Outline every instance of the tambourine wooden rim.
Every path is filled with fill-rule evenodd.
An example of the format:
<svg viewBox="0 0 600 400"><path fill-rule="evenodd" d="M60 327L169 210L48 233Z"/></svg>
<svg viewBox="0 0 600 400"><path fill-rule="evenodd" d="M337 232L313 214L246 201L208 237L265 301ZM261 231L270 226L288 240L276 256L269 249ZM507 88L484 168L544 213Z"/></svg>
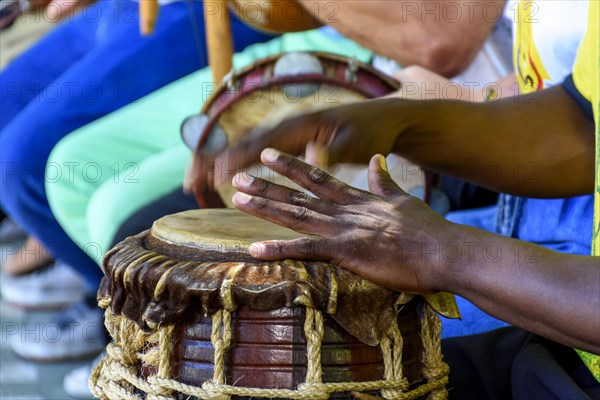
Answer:
<svg viewBox="0 0 600 400"><path fill-rule="evenodd" d="M365 63L339 55L322 52L302 52L315 56L321 60L339 63L334 77L321 74L308 74L288 75L279 77L265 74L265 67L270 64L274 65L285 53L271 56L258 61L237 71L232 71L233 76L225 79L224 83L208 100L202 109L202 113L210 117L200 137L197 148L201 148L205 143L208 135L223 112L237 102L254 92L276 86L290 84L312 83L319 84L332 84L353 90L369 98L374 98L383 96L400 89L400 82ZM355 73L356 80L346 80L349 62L353 62L357 69ZM378 78L370 81L368 83L367 78ZM221 100L216 104L217 98ZM240 86L235 86L239 82Z"/></svg>
<svg viewBox="0 0 600 400"><path fill-rule="evenodd" d="M401 83L395 79L358 60L335 54L322 52L302 52L316 57L322 62L335 64L334 68L325 68L324 74L302 74L278 76L273 76L273 69L277 61L287 53L274 55L260 60L237 71L232 71L230 77L225 79L218 91L213 94L204 105L202 113L209 118L199 138L195 151L196 155L200 153L216 123L224 112L234 104L246 98L255 92L277 86L308 83L319 84L329 84L348 89L360 94L370 99L384 96L400 89ZM202 193L196 192L196 199L201 207L220 208L225 206L217 193Z"/></svg>

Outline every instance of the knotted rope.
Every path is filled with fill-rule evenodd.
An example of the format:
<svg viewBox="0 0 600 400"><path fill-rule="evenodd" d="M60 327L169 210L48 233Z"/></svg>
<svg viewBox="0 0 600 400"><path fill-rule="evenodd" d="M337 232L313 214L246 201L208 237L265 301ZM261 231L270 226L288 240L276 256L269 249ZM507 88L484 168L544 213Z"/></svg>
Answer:
<svg viewBox="0 0 600 400"><path fill-rule="evenodd" d="M426 303L421 321L421 337L424 345L423 360L423 373L428 382L409 391L409 381L403 376L402 359L403 340L398 324L394 322L380 344L384 362L384 380L362 382L322 382L321 346L324 334L324 322L322 312L312 308L306 308L304 331L306 340L308 364L305 382L298 385L297 389L270 389L239 387L226 384L225 367L226 353L232 342L233 330L231 313L226 310L219 311L212 316L211 342L214 348L214 374L212 380L204 382L201 387L184 384L171 378L173 373L170 358L174 341L173 336L174 326L161 327L149 334L145 333L134 323L121 316L114 315L109 308L110 299L102 299L99 304L106 307L105 324L114 341L107 346L107 354L93 371L90 377L90 388L95 396L101 399L143 400L135 391L145 392L149 400L175 400L179 394L209 400L229 400L232 396L257 397L277 399L328 399L333 393L352 392L357 399L370 399L378 397L362 393L381 391L382 397L389 400L414 399L429 394L428 400L441 400L446 398L445 386L447 382L448 367L442 360L440 341L441 322L435 313ZM146 379L141 377L139 371L146 367L153 367L156 373Z"/></svg>

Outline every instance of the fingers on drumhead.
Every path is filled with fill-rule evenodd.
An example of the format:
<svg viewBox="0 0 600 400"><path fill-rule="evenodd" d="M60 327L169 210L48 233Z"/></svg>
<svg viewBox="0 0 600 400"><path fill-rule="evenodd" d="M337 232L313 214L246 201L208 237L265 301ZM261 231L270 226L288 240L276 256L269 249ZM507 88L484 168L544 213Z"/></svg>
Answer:
<svg viewBox="0 0 600 400"><path fill-rule="evenodd" d="M286 203L249 195L244 193L238 192L233 197L234 206L244 212L288 228L302 233L313 234L318 233L331 234L335 229L336 225L334 219L328 216L312 210L306 207L291 205Z"/></svg>
<svg viewBox="0 0 600 400"><path fill-rule="evenodd" d="M274 171L290 179L322 199L337 204L351 204L356 198L361 196L360 190L351 187L334 177L322 169L308 164L288 154L280 152L274 149L268 148L263 151L261 158L264 164Z"/></svg>
<svg viewBox="0 0 600 400"><path fill-rule="evenodd" d="M306 193L284 186L245 174L239 174L234 177L233 182L234 187L239 191L250 195L257 196L267 199L296 206L306 207L316 211L324 211L320 201Z"/></svg>

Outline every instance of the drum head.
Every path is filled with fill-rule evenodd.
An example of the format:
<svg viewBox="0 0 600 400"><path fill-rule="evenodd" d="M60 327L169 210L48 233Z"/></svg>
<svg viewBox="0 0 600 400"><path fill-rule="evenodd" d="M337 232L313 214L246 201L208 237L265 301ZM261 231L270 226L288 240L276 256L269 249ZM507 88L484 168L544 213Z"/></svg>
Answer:
<svg viewBox="0 0 600 400"><path fill-rule="evenodd" d="M180 259L191 259L201 261L256 261L249 254L248 248L253 242L271 240L291 240L306 236L294 231L244 213L236 209L211 209L207 210L192 210L167 216L155 221L151 229L150 236L152 247L158 247L163 252Z"/></svg>

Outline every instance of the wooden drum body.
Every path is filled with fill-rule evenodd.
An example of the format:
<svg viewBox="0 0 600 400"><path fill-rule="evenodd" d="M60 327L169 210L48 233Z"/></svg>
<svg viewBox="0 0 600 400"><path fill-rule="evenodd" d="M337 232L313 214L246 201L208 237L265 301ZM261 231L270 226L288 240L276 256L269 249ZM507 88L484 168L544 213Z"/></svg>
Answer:
<svg viewBox="0 0 600 400"><path fill-rule="evenodd" d="M248 254L248 245L259 240L298 238L299 234L231 209L190 211L162 218L156 222L151 230L125 240L108 253L104 261L105 275L99 293L99 304L106 309L106 325L113 339L104 358L92 374L91 387L97 397L109 399L182 399L277 398L284 399L371 398L379 396L389 399L445 398L448 368L441 358L439 317L422 297L400 294L377 286L344 269L327 263L293 261L265 262L254 259Z"/></svg>

